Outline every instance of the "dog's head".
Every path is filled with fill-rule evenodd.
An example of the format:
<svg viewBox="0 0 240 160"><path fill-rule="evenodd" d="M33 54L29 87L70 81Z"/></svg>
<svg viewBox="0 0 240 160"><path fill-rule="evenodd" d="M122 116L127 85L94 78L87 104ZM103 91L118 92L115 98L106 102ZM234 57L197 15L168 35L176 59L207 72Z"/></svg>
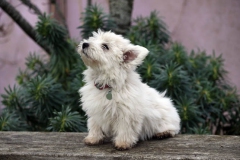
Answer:
<svg viewBox="0 0 240 160"><path fill-rule="evenodd" d="M137 66L141 64L143 60L147 55L149 51L145 48L140 46L131 44L130 41L124 38L120 35L116 35L115 33L108 31L110 32L104 32L100 30L97 31L99 32L93 32L93 36L86 40L85 38L82 42L81 41L78 47L78 51L81 56L81 57L85 64L86 65L94 69L102 69L121 68L126 70L129 69L135 69L136 67Z"/></svg>

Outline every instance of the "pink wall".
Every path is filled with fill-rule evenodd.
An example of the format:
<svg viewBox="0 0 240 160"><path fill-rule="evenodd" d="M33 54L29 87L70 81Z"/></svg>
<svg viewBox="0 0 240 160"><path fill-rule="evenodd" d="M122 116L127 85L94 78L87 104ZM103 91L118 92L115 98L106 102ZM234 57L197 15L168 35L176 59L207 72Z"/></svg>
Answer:
<svg viewBox="0 0 240 160"><path fill-rule="evenodd" d="M0 25L2 25L6 26L6 35L2 36L0 36L0 94L6 93L4 91L4 87L7 87L8 85L13 86L15 83L15 79L20 67L24 70L25 66L25 59L29 54L29 52L35 52L39 54L44 54L43 50L33 41L26 35L18 25L14 23L10 17L8 17L0 8ZM34 26L37 21L37 16L31 12L30 12L28 8L23 5L21 5L20 1L19 1L14 0L10 1L13 6L16 6L16 8L22 15L24 17L29 21L32 26ZM48 0L41 0L37 1L33 2L38 5L42 12L44 11L48 11L49 6L48 5ZM2 99L0 96L0 111L2 107L3 107L1 103ZM0 32L0 35L4 33Z"/></svg>
<svg viewBox="0 0 240 160"><path fill-rule="evenodd" d="M204 50L209 54L212 54L214 50L217 55L223 54L225 61L225 69L229 72L228 77L230 83L237 86L239 92L240 86L239 80L240 78L240 52L240 45L238 44L240 41L240 1L238 0L163 0L134 0L134 5L132 18L135 18L140 15L145 16L149 15L151 11L156 10L166 23L171 34L172 39L183 44L189 52L193 49L195 50L199 49ZM79 0L78 3L81 4L77 9L76 5L76 1L68 1L68 25L79 23L79 18L74 16L73 13L78 15L84 10L84 6L86 6L86 0ZM91 0L95 3L101 4L105 12L109 12L108 0ZM79 30L75 28L75 24L71 29L70 33L72 37L79 37Z"/></svg>
<svg viewBox="0 0 240 160"><path fill-rule="evenodd" d="M155 10L159 11L160 15L166 23L171 33L172 39L175 41L181 42L186 48L189 51L193 49L197 49L206 50L210 55L214 49L217 55L223 54L226 68L229 72L228 76L230 82L237 86L240 90L240 82L239 84L240 74L239 70L240 68L240 45L238 44L240 41L240 23L239 19L240 11L240 0L156 0L134 0L133 19L140 15L147 16L151 11ZM19 67L24 68L25 58L29 52L35 51L42 55L43 52L31 39L27 37L17 25L13 23L11 33L4 37L0 36L0 94L4 92L4 89L8 84L13 85L15 82L15 77L18 72ZM70 32L71 37L80 42L79 29L75 29L81 24L79 19L87 3L87 0L68 0L66 7L67 12L66 17L67 22ZM37 19L35 15L29 12L28 8L20 4L17 8L26 19L34 25ZM40 7L42 11L47 11L48 7L47 0L39 0L37 1L32 1ZM91 0L95 3L101 4L105 11L109 13L108 0ZM11 23L12 20L4 14L0 19L0 25L4 23ZM12 2L16 6L21 2L13 0Z"/></svg>

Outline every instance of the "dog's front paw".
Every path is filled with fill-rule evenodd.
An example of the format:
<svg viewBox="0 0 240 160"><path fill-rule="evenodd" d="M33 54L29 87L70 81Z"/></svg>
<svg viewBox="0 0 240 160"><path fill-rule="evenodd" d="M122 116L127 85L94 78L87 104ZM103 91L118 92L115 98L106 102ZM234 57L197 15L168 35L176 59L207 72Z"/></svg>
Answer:
<svg viewBox="0 0 240 160"><path fill-rule="evenodd" d="M114 146L115 148L116 149L121 151L131 149L132 148L132 144L129 144L125 142L115 142Z"/></svg>
<svg viewBox="0 0 240 160"><path fill-rule="evenodd" d="M91 145L89 146L94 145L102 144L103 143L103 139L99 139L95 137L87 137L84 139L84 143L87 145Z"/></svg>

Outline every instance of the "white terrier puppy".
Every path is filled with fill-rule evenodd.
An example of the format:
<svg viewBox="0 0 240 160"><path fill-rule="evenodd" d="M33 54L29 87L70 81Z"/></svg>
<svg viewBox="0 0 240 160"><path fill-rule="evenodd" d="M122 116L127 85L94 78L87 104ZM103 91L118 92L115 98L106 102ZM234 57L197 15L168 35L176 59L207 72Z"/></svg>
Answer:
<svg viewBox="0 0 240 160"><path fill-rule="evenodd" d="M178 133L180 129L180 119L176 109L169 98L164 97L164 93L160 94L154 89L141 82L139 74L135 72L136 67L141 64L143 60L147 55L149 51L145 48L140 46L131 44L129 40L123 38L121 35L117 35L111 32L104 32L98 29L98 32L93 32L93 36L86 40L83 40L79 45L78 51L87 68L83 73L85 77L84 80L85 84L79 91L81 98L82 106L88 117L88 135L84 140L85 144L90 145L95 145L103 142L104 137L112 137L113 142L116 149L121 150L129 149L136 144L138 140L144 140L154 137L161 138L172 137Z"/></svg>

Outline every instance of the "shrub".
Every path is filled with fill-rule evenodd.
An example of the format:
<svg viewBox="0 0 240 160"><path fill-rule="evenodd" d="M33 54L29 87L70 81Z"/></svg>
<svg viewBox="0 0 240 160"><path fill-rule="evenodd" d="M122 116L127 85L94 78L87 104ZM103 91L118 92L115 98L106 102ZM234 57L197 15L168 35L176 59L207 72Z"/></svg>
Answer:
<svg viewBox="0 0 240 160"><path fill-rule="evenodd" d="M156 10L147 17L138 17L130 28L126 36L135 44L141 45L149 49L150 53L146 58L143 63L137 70L141 75L142 81L161 92L166 91L167 96L171 97L181 117L181 133L209 134L211 133L218 134L222 133L227 134L240 134L240 105L236 89L227 83L225 79L226 73L224 66L222 57L214 54L209 55L202 51L194 51L187 53L184 47L179 43L172 42L165 24L159 17ZM18 83L17 87L5 89L6 93L2 95L5 108L0 118L0 130L23 130L46 131L86 131L86 120L85 113L81 110L80 97L77 91L80 87L84 85L83 80L82 73L85 67L76 50L77 45L69 38L65 29L59 24L48 16L44 15L39 17L39 20L36 26L38 40L48 45L51 49L48 60L40 57L35 53L30 54L26 61L26 71L20 71L16 78ZM83 20L83 25L79 27L83 38L87 38L91 32L101 28L105 30L110 30L114 25L111 20L100 8L96 5L86 9Z"/></svg>

